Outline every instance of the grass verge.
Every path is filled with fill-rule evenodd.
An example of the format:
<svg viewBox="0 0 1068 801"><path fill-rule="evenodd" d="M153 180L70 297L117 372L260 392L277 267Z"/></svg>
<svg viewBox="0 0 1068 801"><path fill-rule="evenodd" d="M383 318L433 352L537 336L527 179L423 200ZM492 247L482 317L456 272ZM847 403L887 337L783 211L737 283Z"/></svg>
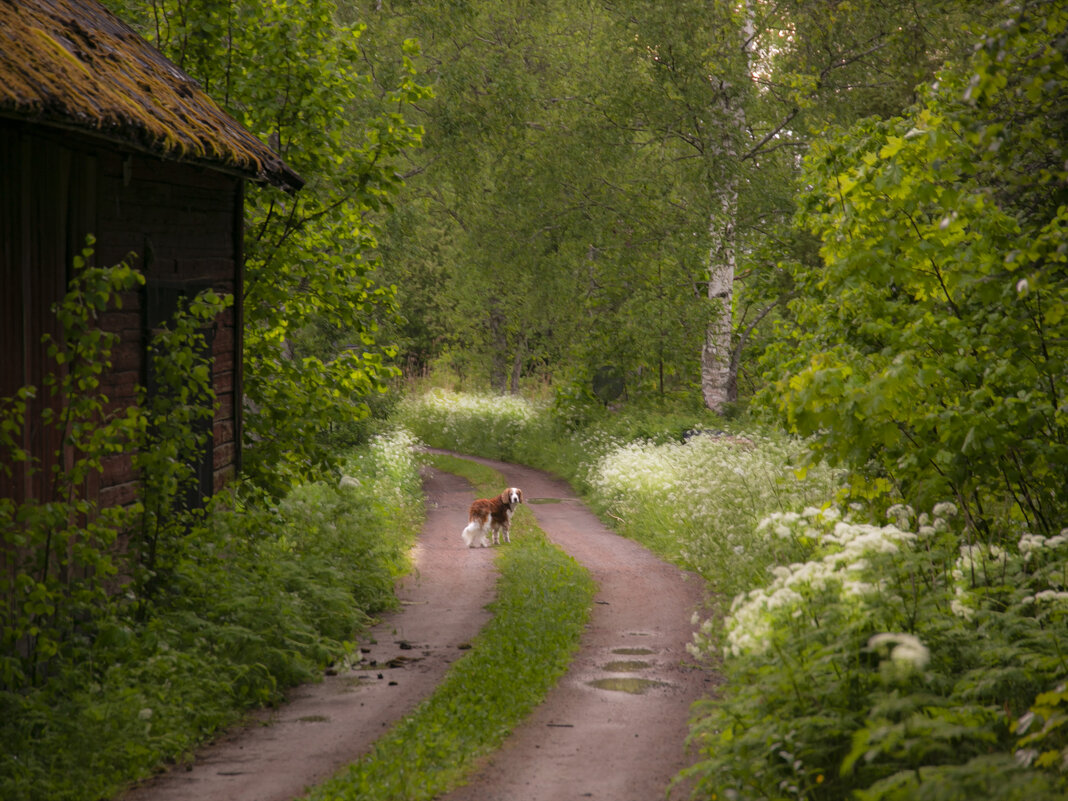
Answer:
<svg viewBox="0 0 1068 801"><path fill-rule="evenodd" d="M431 799L462 783L481 757L498 748L514 726L526 717L567 669L589 615L596 584L583 567L549 542L527 509L520 507L513 521L511 546L500 549L497 556L499 575L493 618L474 641L472 651L454 665L434 694L375 743L371 753L308 794L313 801L397 800L412 801ZM431 465L468 479L480 495L491 495L507 482L493 469L451 456L432 456Z"/></svg>

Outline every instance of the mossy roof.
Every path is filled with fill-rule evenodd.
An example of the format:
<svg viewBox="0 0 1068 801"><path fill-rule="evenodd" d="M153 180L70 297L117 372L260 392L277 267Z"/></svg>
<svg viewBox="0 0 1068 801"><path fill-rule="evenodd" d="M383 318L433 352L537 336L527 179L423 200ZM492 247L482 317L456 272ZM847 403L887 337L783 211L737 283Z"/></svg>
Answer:
<svg viewBox="0 0 1068 801"><path fill-rule="evenodd" d="M117 142L168 159L201 163L294 192L305 183L276 153L226 113L188 76L95 0L0 0L0 115L75 131Z"/></svg>

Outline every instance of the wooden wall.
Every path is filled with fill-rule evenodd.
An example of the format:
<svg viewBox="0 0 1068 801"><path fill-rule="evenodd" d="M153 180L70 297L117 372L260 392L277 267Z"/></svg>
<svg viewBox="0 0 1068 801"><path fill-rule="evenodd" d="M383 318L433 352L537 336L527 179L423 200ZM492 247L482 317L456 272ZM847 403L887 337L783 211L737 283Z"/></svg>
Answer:
<svg viewBox="0 0 1068 801"><path fill-rule="evenodd" d="M64 293L74 256L82 248L87 232L96 235L96 264L109 266L125 259L146 274L147 288L124 299L123 308L106 314L100 325L122 337L112 355L113 367L102 386L114 411L134 402L137 385L149 386L146 344L150 332L179 298L209 286L222 294L241 295L242 180L231 175L190 164L167 162L61 132L47 133L24 124L0 120L0 359L0 398L9 396L26 383L40 386L44 371L53 369L39 340L46 331L56 332L50 308ZM240 416L240 313L231 307L208 333L214 358L213 385L219 399L201 472L201 492L209 493L220 488L239 468ZM93 490L103 504L128 504L138 496L138 484L128 455L110 459ZM10 497L47 497L47 470L33 478L21 470L13 480L0 477L0 493ZM38 425L30 425L24 444L48 464L59 443Z"/></svg>

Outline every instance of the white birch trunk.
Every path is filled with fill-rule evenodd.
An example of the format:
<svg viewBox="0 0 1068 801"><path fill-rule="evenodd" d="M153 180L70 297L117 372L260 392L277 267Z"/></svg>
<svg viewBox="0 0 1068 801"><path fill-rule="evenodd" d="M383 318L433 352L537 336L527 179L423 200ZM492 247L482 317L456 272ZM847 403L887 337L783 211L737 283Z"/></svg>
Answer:
<svg viewBox="0 0 1068 801"><path fill-rule="evenodd" d="M707 295L713 314L707 326L701 357L701 384L704 403L712 411L721 413L726 405L737 399L737 360L732 359L733 301L733 286L736 264L736 218L738 206L738 185L735 171L739 157L736 133L746 131L746 112L741 94L729 91L731 87L725 81L721 86L720 105L717 116L724 126L720 148L714 154L727 168L720 171L722 183L718 187L719 208L712 211L709 224L712 243L709 254L709 277ZM746 2L743 6L746 21L743 26L746 80L748 76L755 25L750 7Z"/></svg>
<svg viewBox="0 0 1068 801"><path fill-rule="evenodd" d="M726 404L736 400L736 380L732 368L732 313L733 285L736 263L734 225L738 195L733 179L720 189L721 215L713 214L709 225L714 244L709 253L709 278L707 292L713 315L707 325L701 360L701 383L704 402L709 409L718 413L722 412Z"/></svg>

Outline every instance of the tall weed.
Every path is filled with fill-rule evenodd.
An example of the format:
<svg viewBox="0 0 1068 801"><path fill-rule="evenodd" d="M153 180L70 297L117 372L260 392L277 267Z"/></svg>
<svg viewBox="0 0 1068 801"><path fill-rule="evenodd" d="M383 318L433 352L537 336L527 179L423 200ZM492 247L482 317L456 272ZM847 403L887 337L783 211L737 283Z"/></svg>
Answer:
<svg viewBox="0 0 1068 801"><path fill-rule="evenodd" d="M520 455L528 453L526 442L533 436L536 429L544 427L548 420L543 406L516 396L502 396L459 393L438 389L422 395L405 397L398 405L395 418L428 445L510 461L521 460Z"/></svg>
<svg viewBox="0 0 1068 801"><path fill-rule="evenodd" d="M821 464L802 467L804 443L780 434L760 431L754 424L746 433L727 434L713 427L728 424L691 410L628 409L616 414L588 409L580 416L567 404L561 418L561 404L532 403L517 397L494 397L436 390L425 395L407 397L398 405L398 419L428 444L492 458L518 461L565 476L616 529L668 558L702 573L716 591L730 595L766 581L766 568L791 555L790 544L756 534L756 526L765 515L820 503L834 494L839 476Z"/></svg>

